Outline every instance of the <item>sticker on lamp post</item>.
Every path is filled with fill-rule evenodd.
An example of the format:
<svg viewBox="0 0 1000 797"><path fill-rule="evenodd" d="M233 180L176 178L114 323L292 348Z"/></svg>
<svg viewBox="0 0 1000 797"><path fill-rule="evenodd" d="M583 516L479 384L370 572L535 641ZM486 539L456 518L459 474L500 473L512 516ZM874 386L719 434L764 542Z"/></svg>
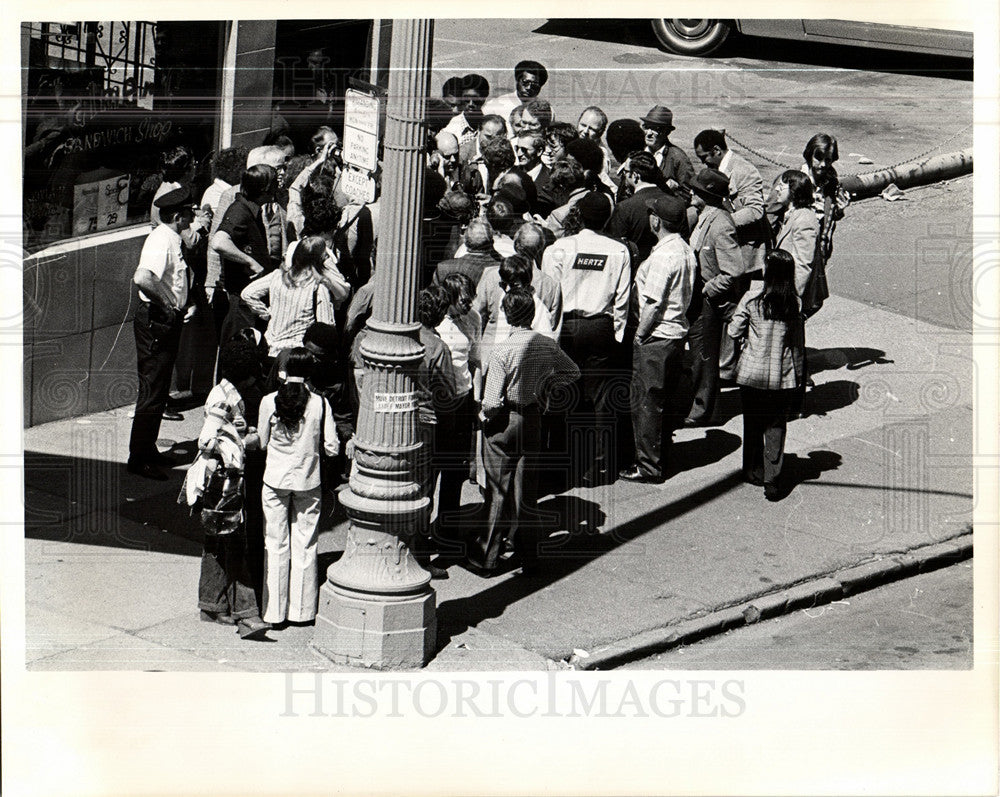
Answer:
<svg viewBox="0 0 1000 797"><path fill-rule="evenodd" d="M373 408L376 413L385 413L389 414L402 413L412 411L417 408L417 396L415 392L393 393L375 392L373 399Z"/></svg>

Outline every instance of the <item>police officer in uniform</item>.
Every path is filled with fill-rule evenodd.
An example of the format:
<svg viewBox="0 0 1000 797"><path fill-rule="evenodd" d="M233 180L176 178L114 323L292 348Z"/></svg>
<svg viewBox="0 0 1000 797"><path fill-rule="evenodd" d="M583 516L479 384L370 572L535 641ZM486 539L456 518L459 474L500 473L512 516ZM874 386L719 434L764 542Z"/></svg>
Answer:
<svg viewBox="0 0 1000 797"><path fill-rule="evenodd" d="M581 197L563 223L566 234L544 251L541 270L560 282L563 299L563 322L559 344L581 370L581 385L585 402L593 406L593 419L597 434L593 465L584 476L584 484L606 483L617 472L610 460L615 450L611 437L615 424L616 409L627 412L627 375L618 373L614 361L615 344L623 341L628 313L631 272L630 254L626 245L601 234L611 215L611 205L604 193L593 191ZM618 408L612 403L616 376L624 380Z"/></svg>
<svg viewBox="0 0 1000 797"><path fill-rule="evenodd" d="M194 219L194 207L189 190L182 186L155 199L154 206L159 210L160 222L144 242L133 281L138 286L140 303L134 318L139 389L130 438L127 468L129 473L156 480L166 480L167 476L159 467L173 465L173 460L158 451L155 444L169 392L171 376L177 354L182 324L193 316L195 308L189 297L192 275L182 256L181 233L188 229Z"/></svg>

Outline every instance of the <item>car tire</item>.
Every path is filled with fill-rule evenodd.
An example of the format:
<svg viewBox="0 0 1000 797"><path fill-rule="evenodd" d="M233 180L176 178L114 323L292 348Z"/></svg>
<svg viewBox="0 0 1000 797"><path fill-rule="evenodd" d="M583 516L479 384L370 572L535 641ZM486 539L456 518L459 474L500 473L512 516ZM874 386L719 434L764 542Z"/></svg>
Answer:
<svg viewBox="0 0 1000 797"><path fill-rule="evenodd" d="M651 21L654 33L662 49L678 55L701 56L710 54L718 49L727 39L731 30L730 24L723 20L685 19L655 19Z"/></svg>

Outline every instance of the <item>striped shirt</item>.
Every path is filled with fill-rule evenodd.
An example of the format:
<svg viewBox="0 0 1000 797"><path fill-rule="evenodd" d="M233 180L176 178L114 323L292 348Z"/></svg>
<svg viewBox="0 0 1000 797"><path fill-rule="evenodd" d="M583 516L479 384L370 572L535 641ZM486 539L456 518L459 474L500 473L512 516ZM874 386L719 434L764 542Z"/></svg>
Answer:
<svg viewBox="0 0 1000 797"><path fill-rule="evenodd" d="M305 331L313 322L334 323L334 313L329 291L311 272L296 285L290 287L285 285L282 279L283 270L275 270L253 281L242 290L241 297L257 316L270 320L265 334L270 347L269 353L273 358L281 350L301 346Z"/></svg>

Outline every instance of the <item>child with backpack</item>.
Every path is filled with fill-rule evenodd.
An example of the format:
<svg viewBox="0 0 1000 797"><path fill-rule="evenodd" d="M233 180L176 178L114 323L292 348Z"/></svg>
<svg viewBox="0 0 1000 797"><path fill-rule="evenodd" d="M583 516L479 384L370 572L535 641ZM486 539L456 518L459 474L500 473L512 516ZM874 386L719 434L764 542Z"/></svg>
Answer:
<svg viewBox="0 0 1000 797"><path fill-rule="evenodd" d="M322 455L335 456L340 448L332 411L325 400L309 390L306 383L315 362L308 349L297 347L288 352L284 373L279 373L280 387L261 400L258 430L262 446L267 452L262 491L262 501L265 524L265 568L263 598L264 621L273 624L310 622L315 619L319 586L317 556L321 495L320 465Z"/></svg>
<svg viewBox="0 0 1000 797"><path fill-rule="evenodd" d="M261 620L248 559L247 503L244 482L247 452L259 446L259 438L252 424L256 408L252 406L254 389L260 378L260 364L255 345L243 337L235 337L222 346L219 357L220 382L209 393L205 407L205 421L198 439L199 454L188 471L178 501L199 512L205 535L198 595L198 602L202 621L235 626L243 639L260 639L270 627Z"/></svg>

